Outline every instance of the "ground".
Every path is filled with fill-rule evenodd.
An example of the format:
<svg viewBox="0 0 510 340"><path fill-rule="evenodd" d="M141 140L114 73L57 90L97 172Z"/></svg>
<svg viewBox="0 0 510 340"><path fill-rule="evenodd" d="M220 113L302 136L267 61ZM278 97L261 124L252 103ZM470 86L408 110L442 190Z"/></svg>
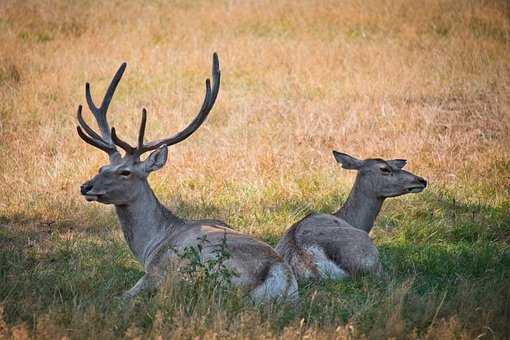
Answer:
<svg viewBox="0 0 510 340"><path fill-rule="evenodd" d="M0 5L0 337L27 338L201 337L262 338L285 337L320 338L508 338L510 334L510 58L510 8L507 1L432 0L428 1L220 1L6 1ZM148 108L147 138L163 137L185 126L198 110L204 91L203 81L210 76L211 56L217 51L223 76L218 100L208 120L191 138L170 149L168 165L149 179L160 200L181 217L223 219L232 227L275 245L284 230L311 211L332 212L346 199L355 175L334 163L333 149L360 157L407 158L409 169L431 183L423 193L387 201L371 235L380 251L386 275L382 278L358 277L344 282L302 283L300 306L255 307L232 292L216 290L201 277L196 281L178 284L171 280L159 294L142 296L128 305L119 298L143 273L130 253L111 207L85 201L79 194L79 186L107 161L105 154L83 143L75 132L77 104L85 104L84 85L89 80L97 102L118 66L125 61L129 64L110 107L109 118L122 137L134 141L142 107Z"/></svg>

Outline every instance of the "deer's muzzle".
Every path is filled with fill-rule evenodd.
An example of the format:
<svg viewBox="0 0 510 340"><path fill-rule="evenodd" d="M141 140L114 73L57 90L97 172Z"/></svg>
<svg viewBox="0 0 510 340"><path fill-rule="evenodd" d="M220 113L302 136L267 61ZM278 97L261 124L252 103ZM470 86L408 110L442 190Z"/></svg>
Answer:
<svg viewBox="0 0 510 340"><path fill-rule="evenodd" d="M80 191L82 195L87 195L88 192L93 188L93 184L88 181L84 183L80 186Z"/></svg>
<svg viewBox="0 0 510 340"><path fill-rule="evenodd" d="M98 199L105 193L103 192L100 193L95 191L93 189L94 184L93 184L92 180L84 183L80 186L80 193L84 196L87 201L98 201Z"/></svg>

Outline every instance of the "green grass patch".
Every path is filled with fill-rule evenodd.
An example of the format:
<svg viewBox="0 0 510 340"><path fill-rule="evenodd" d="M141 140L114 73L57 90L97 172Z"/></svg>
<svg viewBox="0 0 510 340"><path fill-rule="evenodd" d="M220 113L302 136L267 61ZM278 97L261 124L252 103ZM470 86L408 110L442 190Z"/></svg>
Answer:
<svg viewBox="0 0 510 340"><path fill-rule="evenodd" d="M5 323L12 326L24 322L34 329L42 317L68 330L69 335L115 337L136 332L147 335L166 322L177 330L183 319L202 327L213 327L220 317L231 321L225 328L235 330L240 327L241 315L259 318L278 334L300 319L304 327L318 327L326 329L340 325L354 325L357 333L376 337L409 332L419 335L428 333L435 323L453 317L462 325L472 330L481 329L488 324L496 334L505 334L506 299L510 280L510 248L508 244L508 217L505 203L501 206L484 206L460 203L452 194L432 192L407 201L396 200L385 203L390 207L376 226L377 243L385 270L384 278L358 277L342 282L304 282L300 288L302 300L299 308L284 306L262 309L252 305L235 293L215 296L207 286L193 284L181 285L172 282L161 293L139 297L134 304L126 305L118 297L142 276L142 269L132 256L110 214L104 212L85 230L57 228L46 237L41 237L37 231L25 231L20 219L0 230L0 291ZM296 219L311 210L330 212L339 202L338 195L325 195L312 207L299 198L284 199L279 190L271 187L261 191L245 188L232 195L239 188L226 186L224 193L211 203L191 204L182 198L176 204L179 215L227 215L231 221L241 222L241 230L249 226L286 222L294 215ZM245 200L255 200L263 197L276 204L251 207L245 218L229 215L228 208ZM263 233L262 238L274 245L278 238L277 233ZM77 324L79 319L94 323L94 328L85 330Z"/></svg>

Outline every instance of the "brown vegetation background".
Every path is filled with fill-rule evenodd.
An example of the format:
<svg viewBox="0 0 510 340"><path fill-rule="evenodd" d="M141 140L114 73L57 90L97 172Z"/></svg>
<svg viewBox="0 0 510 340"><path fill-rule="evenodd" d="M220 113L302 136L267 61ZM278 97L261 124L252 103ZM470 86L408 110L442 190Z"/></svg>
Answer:
<svg viewBox="0 0 510 340"><path fill-rule="evenodd" d="M104 155L81 142L74 130L76 106L84 101L84 83L89 80L98 102L118 65L127 60L128 70L111 105L109 117L124 137L134 139L142 106L149 110L148 139L163 136L182 128L197 112L204 92L203 81L208 76L212 51L219 53L223 78L219 99L207 124L189 140L172 149L169 165L157 178L170 188L189 178L206 178L212 189L228 180L255 183L275 182L290 191L297 190L294 179L317 173L342 176L334 166L330 150L336 149L362 157L401 157L409 159L410 167L434 183L457 184L468 187L488 182L491 194L507 194L510 144L510 112L509 13L504 1L346 1L306 1L142 2L77 2L55 1L19 2L4 1L0 8L0 99L2 159L0 163L2 210L25 215L43 214L55 220L84 204L78 194L78 184L91 176L105 160Z"/></svg>

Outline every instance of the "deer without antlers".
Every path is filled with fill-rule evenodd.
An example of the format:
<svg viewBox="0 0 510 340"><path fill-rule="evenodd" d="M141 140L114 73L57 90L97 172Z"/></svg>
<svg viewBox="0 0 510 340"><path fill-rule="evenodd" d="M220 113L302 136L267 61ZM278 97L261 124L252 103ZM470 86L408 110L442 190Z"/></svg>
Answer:
<svg viewBox="0 0 510 340"><path fill-rule="evenodd" d="M147 116L147 111L143 108L136 148L130 145L118 136L114 127L110 128L106 116L112 98L126 67L125 63L120 66L107 90L100 107L95 106L91 96L89 83L85 87L86 100L99 128L99 133L95 132L83 119L81 106L78 107L77 115L78 123L77 130L79 135L83 140L108 154L111 163L102 167L96 176L81 186L81 194L89 201L95 201L106 204L113 204L126 240L133 254L143 266L145 273L135 286L125 293L125 297L130 298L145 290L157 288L166 276L176 265L185 267L186 263L180 253L191 247L195 247L205 239L200 256L202 261L215 260L218 246L225 246L230 256L223 264L236 274L232 279L232 284L245 289L256 302L264 302L277 299L295 301L297 297L297 283L291 269L269 245L231 229L224 222L212 220L187 220L179 218L159 202L148 184L147 178L150 173L163 167L167 160L168 146L179 143L193 134L206 119L217 98L220 84L220 74L218 57L214 53L212 68L212 83L207 79L205 83L205 95L200 111L190 124L181 131L172 136L146 143L144 139ZM141 160L141 155L149 151L153 151L145 160ZM117 146L125 152L124 157L119 153Z"/></svg>
<svg viewBox="0 0 510 340"><path fill-rule="evenodd" d="M347 200L341 208L333 214L310 214L287 230L275 249L286 261L292 268L295 275L298 279L320 279L325 278L342 279L358 273L372 273L379 274L381 270L378 252L368 235L380 210L385 199L410 193L417 193L425 189L427 182L422 178L402 169L406 163L404 159L384 160L379 158L362 160L357 159L344 153L333 151L336 160L343 168L358 171L355 183Z"/></svg>

